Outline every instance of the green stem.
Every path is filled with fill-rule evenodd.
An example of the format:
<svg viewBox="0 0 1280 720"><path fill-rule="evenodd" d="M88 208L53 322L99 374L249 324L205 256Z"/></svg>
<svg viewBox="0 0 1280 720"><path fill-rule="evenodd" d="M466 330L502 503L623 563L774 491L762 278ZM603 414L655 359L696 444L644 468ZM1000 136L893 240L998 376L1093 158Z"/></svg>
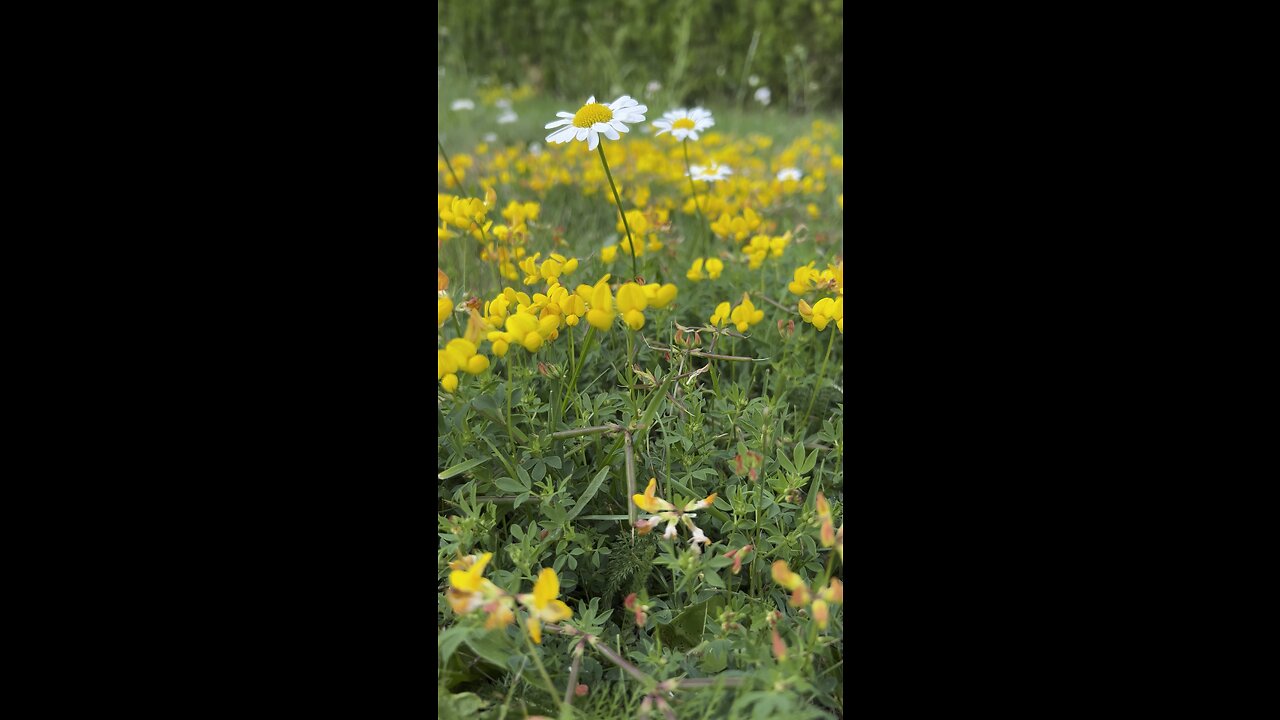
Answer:
<svg viewBox="0 0 1280 720"><path fill-rule="evenodd" d="M597 148L607 177L614 195L616 204L622 217L623 223L627 233L632 261L633 267L633 273L635 277L639 277L635 244L625 213L622 208L619 194L616 188L603 148L603 142L597 146Z"/></svg>
<svg viewBox="0 0 1280 720"><path fill-rule="evenodd" d="M438 138L438 146L441 154L451 175L453 178L459 192L466 192L462 184L452 166L449 157L443 147L442 143Z"/></svg>
<svg viewBox="0 0 1280 720"><path fill-rule="evenodd" d="M824 376L827 363L829 359L834 341L835 333L835 329L832 328L831 336L821 368L817 377L808 407L805 414L804 419L800 425L800 431L804 433L807 426L807 422L815 400L821 380Z"/></svg>
<svg viewBox="0 0 1280 720"><path fill-rule="evenodd" d="M521 633L524 637L526 645L528 646L532 657L547 686L549 692L552 698L556 703L558 708L562 708L562 704L559 697L549 676L540 660L538 653L530 638L526 628L526 632Z"/></svg>
<svg viewBox="0 0 1280 720"><path fill-rule="evenodd" d="M511 409L512 389L512 379L511 374L514 357L517 347L513 345L508 350L506 360L506 375L507 379L506 396L506 417L507 427L513 450L513 456L515 452L515 442Z"/></svg>
<svg viewBox="0 0 1280 720"><path fill-rule="evenodd" d="M570 392L576 399L576 381L585 360L585 356L595 333L595 326L591 326L585 338L581 352L573 369L572 376L570 382ZM563 408L561 413L563 417Z"/></svg>
<svg viewBox="0 0 1280 720"><path fill-rule="evenodd" d="M687 147L689 139L685 138L683 144L685 161L692 193L695 201L695 207L701 221L700 231L699 235L704 241L700 246L705 252L707 248L705 242L706 233L709 232L708 225L705 215L701 209L692 174L691 166Z"/></svg>

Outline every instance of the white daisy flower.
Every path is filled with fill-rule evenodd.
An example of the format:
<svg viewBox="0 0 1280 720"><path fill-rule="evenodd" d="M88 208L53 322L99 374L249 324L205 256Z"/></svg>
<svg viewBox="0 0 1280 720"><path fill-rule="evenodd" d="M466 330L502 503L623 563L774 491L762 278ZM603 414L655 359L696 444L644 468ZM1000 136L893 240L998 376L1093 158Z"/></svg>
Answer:
<svg viewBox="0 0 1280 720"><path fill-rule="evenodd" d="M731 168L727 166L717 164L713 161L711 165L706 166L694 165L691 166L691 177L695 180L700 180L708 182L715 182L723 180L733 173Z"/></svg>
<svg viewBox="0 0 1280 720"><path fill-rule="evenodd" d="M497 124L508 124L516 122L518 119L518 115L513 111L507 110L497 117Z"/></svg>
<svg viewBox="0 0 1280 720"><path fill-rule="evenodd" d="M711 112L699 107L691 110L677 109L663 114L663 118L652 122L654 126L661 129L655 135L660 135L668 131L678 140L690 139L696 141L698 140L698 132L705 130L715 124Z"/></svg>
<svg viewBox="0 0 1280 720"><path fill-rule="evenodd" d="M790 180L794 181L798 181L802 178L802 174L800 170L796 168L784 168L778 172L777 179L781 181L786 181Z"/></svg>
<svg viewBox="0 0 1280 720"><path fill-rule="evenodd" d="M621 133L630 132L627 123L643 122L648 108L629 96L625 95L607 105L597 103L593 95L577 113L558 112L557 117L562 118L545 125L546 129L559 128L547 136L546 141L556 144L587 140L590 151L597 148L601 134L612 140L618 140Z"/></svg>
<svg viewBox="0 0 1280 720"><path fill-rule="evenodd" d="M467 110L472 110L476 107L472 100L463 98L453 101L450 108L454 111Z"/></svg>
<svg viewBox="0 0 1280 720"><path fill-rule="evenodd" d="M768 87L761 87L755 92L754 97L755 100L765 106L769 105L771 100L771 93Z"/></svg>

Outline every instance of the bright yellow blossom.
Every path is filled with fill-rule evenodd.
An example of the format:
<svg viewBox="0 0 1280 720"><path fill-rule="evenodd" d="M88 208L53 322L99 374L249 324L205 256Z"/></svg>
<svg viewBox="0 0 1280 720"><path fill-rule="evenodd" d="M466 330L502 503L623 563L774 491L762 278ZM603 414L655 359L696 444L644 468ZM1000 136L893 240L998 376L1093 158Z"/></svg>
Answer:
<svg viewBox="0 0 1280 720"><path fill-rule="evenodd" d="M643 289L634 282L622 285L619 289L617 295L617 309L622 313L624 322L633 330L637 331L644 327L645 321L643 312L648 304L648 299Z"/></svg>
<svg viewBox="0 0 1280 720"><path fill-rule="evenodd" d="M723 327L727 325L731 314L730 307L730 303L726 301L719 304L709 320L712 325L718 327Z"/></svg>
<svg viewBox="0 0 1280 720"><path fill-rule="evenodd" d="M560 586L558 578L553 568L543 568L531 594L520 594L517 599L530 611L527 626L530 636L534 642L540 644L541 640L541 622L555 622L572 617L573 611L564 602L558 599Z"/></svg>
<svg viewBox="0 0 1280 720"><path fill-rule="evenodd" d="M739 332L744 332L752 325L760 323L763 319L764 315L763 311L757 310L749 298L748 294L744 292L741 304L733 309L730 317L736 326Z"/></svg>

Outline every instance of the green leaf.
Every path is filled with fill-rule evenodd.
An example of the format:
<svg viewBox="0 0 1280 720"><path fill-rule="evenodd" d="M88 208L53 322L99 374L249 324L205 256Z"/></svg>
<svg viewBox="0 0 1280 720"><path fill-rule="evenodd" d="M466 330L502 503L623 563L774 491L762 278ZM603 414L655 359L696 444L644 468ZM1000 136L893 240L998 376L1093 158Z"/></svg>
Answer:
<svg viewBox="0 0 1280 720"><path fill-rule="evenodd" d="M793 465L798 472L803 467L805 459L805 453L802 442L797 442L794 448L793 453L794 460Z"/></svg>
<svg viewBox="0 0 1280 720"><path fill-rule="evenodd" d="M639 421L639 427L646 430L652 422L665 395L675 376L673 375L667 378L653 395L650 403Z"/></svg>
<svg viewBox="0 0 1280 720"><path fill-rule="evenodd" d="M505 492L520 493L527 491L529 489L518 482L508 477L502 477L494 481L497 487Z"/></svg>
<svg viewBox="0 0 1280 720"><path fill-rule="evenodd" d="M438 647L442 663L447 663L459 644L468 638L472 632L472 628L461 626L455 626L448 629L438 637Z"/></svg>
<svg viewBox="0 0 1280 720"><path fill-rule="evenodd" d="M442 480L451 478L482 464L488 460L488 458L480 458L460 463L438 474L438 479Z"/></svg>
<svg viewBox="0 0 1280 720"><path fill-rule="evenodd" d="M725 586L723 581L715 570L707 569L702 574L702 578L709 586L717 588L724 588Z"/></svg>
<svg viewBox="0 0 1280 720"><path fill-rule="evenodd" d="M530 493L527 492L523 492L514 499L513 508L518 508L522 504L530 499Z"/></svg>
<svg viewBox="0 0 1280 720"><path fill-rule="evenodd" d="M542 459L546 465L552 467L556 469L562 469L562 462L560 457L556 456L549 456Z"/></svg>
<svg viewBox="0 0 1280 720"><path fill-rule="evenodd" d="M499 667L505 667L507 658L511 652L507 644L499 641L497 633L486 633L478 635L472 635L466 639L466 643L481 657Z"/></svg>
<svg viewBox="0 0 1280 720"><path fill-rule="evenodd" d="M571 520L576 517L585 507L598 491L609 471L608 466L601 469L585 490L569 513L567 519ZM630 516L622 515L624 516L593 516L583 519L612 519L617 518L626 519Z"/></svg>

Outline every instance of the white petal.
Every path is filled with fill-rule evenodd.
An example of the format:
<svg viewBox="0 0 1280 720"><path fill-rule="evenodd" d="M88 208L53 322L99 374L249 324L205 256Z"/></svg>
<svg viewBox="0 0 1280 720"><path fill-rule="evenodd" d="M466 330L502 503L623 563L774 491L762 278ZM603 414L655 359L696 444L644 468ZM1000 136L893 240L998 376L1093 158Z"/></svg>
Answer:
<svg viewBox="0 0 1280 720"><path fill-rule="evenodd" d="M697 141L698 139L698 135L696 130L692 130L694 131L689 131L688 136L690 140Z"/></svg>
<svg viewBox="0 0 1280 720"><path fill-rule="evenodd" d="M556 113L557 117L566 118L573 118L575 114L561 111Z"/></svg>
<svg viewBox="0 0 1280 720"><path fill-rule="evenodd" d="M596 102L595 97L591 96L586 102L585 104L592 104Z"/></svg>
<svg viewBox="0 0 1280 720"><path fill-rule="evenodd" d="M615 119L615 120L610 121L609 125L620 132L624 133L629 132L630 128L624 123Z"/></svg>
<svg viewBox="0 0 1280 720"><path fill-rule="evenodd" d="M589 150L595 150L599 143L599 133L593 128L588 129L588 133L589 141L588 139Z"/></svg>
<svg viewBox="0 0 1280 720"><path fill-rule="evenodd" d="M575 128L570 126L559 129L547 136L547 142L560 144L568 142L573 139Z"/></svg>
<svg viewBox="0 0 1280 720"><path fill-rule="evenodd" d="M566 125L573 123L571 119L562 119L560 120L553 121L544 126L545 129L549 129Z"/></svg>
<svg viewBox="0 0 1280 720"><path fill-rule="evenodd" d="M587 128L576 128L576 134L575 139L578 141L582 141L586 139L588 135L589 129Z"/></svg>
<svg viewBox="0 0 1280 720"><path fill-rule="evenodd" d="M611 125L605 124L599 124L600 131L607 137L612 140L616 140L620 139L620 135Z"/></svg>

